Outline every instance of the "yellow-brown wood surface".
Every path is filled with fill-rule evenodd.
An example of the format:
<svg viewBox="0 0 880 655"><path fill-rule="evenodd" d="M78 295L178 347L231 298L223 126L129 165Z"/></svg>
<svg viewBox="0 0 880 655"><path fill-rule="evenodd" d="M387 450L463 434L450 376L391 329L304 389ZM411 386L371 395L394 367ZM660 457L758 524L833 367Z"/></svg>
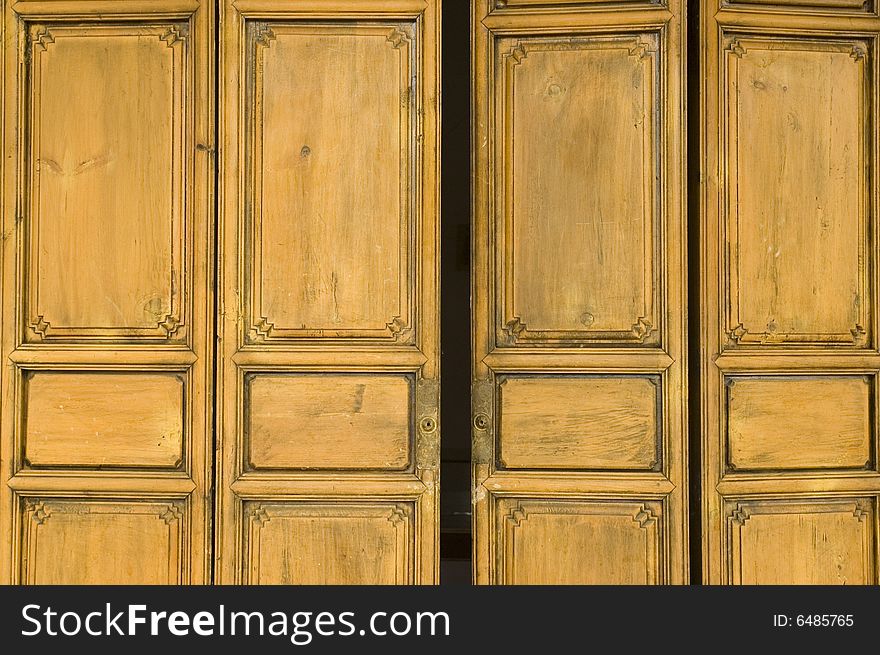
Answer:
<svg viewBox="0 0 880 655"><path fill-rule="evenodd" d="M702 124L701 329L703 540L704 580L714 584L861 584L878 582L878 553L877 373L880 367L877 333L878 79L877 51L880 21L875 4L850 2L720 3L704 0L702 7Z"/></svg>
<svg viewBox="0 0 880 655"><path fill-rule="evenodd" d="M685 287L682 153L684 49L684 9L681 3L627 5L626 11L589 2L547 2L540 0L476 0L473 4L474 139L473 338L473 449L475 582L482 584L555 583L682 583L687 581Z"/></svg>
<svg viewBox="0 0 880 655"><path fill-rule="evenodd" d="M220 345L218 413L219 474L216 513L217 583L354 584L432 583L437 582L439 518L438 152L439 124L439 0L249 0L224 3L220 77L221 188L220 209Z"/></svg>
<svg viewBox="0 0 880 655"><path fill-rule="evenodd" d="M209 2L171 0L43 3L26 1L5 4L3 225L2 432L2 581L33 583L204 583L210 573L211 385L213 346L213 105L212 90L214 6Z"/></svg>

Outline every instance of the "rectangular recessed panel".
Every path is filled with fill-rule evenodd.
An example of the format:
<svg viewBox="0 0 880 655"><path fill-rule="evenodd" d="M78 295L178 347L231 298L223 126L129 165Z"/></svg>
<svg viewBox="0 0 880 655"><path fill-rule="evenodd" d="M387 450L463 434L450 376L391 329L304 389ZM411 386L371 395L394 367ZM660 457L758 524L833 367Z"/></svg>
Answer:
<svg viewBox="0 0 880 655"><path fill-rule="evenodd" d="M409 584L412 564L414 529L413 505L409 503L391 502L360 503L337 500L333 502L245 503L244 510L248 561L247 580L249 584L321 585L333 584Z"/></svg>
<svg viewBox="0 0 880 655"><path fill-rule="evenodd" d="M274 23L250 25L254 57L253 118L255 130L251 152L253 173L253 251L250 339L295 338L405 338L412 328L409 247L413 226L414 181L410 176L415 135L411 120L418 92L410 71L417 47L409 24L293 25Z"/></svg>
<svg viewBox="0 0 880 655"><path fill-rule="evenodd" d="M872 304L869 279L873 258L869 245L868 200L871 173L869 100L873 53L865 40L731 37L725 40L727 124L727 184L730 283L727 334L731 343L837 343L864 346L871 337Z"/></svg>
<svg viewBox="0 0 880 655"><path fill-rule="evenodd" d="M407 375L345 375L329 374L253 374L248 377L246 445L247 465L254 469L403 469L409 465L412 424L412 377Z"/></svg>
<svg viewBox="0 0 880 655"><path fill-rule="evenodd" d="M654 502L622 501L503 499L497 505L498 553L502 584L653 584L659 582L660 505Z"/></svg>
<svg viewBox="0 0 880 655"><path fill-rule="evenodd" d="M495 64L500 67L498 124L504 126L502 191L497 199L504 212L499 243L501 267L499 331L502 343L592 341L643 341L656 338L658 286L655 272L657 179L656 174L658 109L656 100L659 57L656 34L637 34L629 36L553 37L498 40Z"/></svg>
<svg viewBox="0 0 880 655"><path fill-rule="evenodd" d="M608 469L650 470L660 463L659 426L658 419L660 398L659 377L614 376L542 377L523 377L509 376L500 381L500 416L499 445L501 466L509 468Z"/></svg>
<svg viewBox="0 0 880 655"><path fill-rule="evenodd" d="M33 372L26 377L24 403L24 456L28 465L35 467L82 467L91 468L114 467L154 467L171 468L179 466L183 458L184 430L184 381L181 375L170 373L77 373Z"/></svg>
<svg viewBox="0 0 880 655"><path fill-rule="evenodd" d="M183 223L186 205L185 159L188 115L187 30L186 24L146 25L141 23L129 26L31 26L29 33L28 145L27 224L26 238L29 251L24 279L26 336L27 341L97 339L124 340L182 338L184 286Z"/></svg>
<svg viewBox="0 0 880 655"><path fill-rule="evenodd" d="M842 500L780 501L754 501L742 502L729 506L727 519L730 541L730 567L733 577L730 582L738 584L770 584L859 585L876 583L875 539L876 518L874 497Z"/></svg>
<svg viewBox="0 0 880 655"><path fill-rule="evenodd" d="M728 378L727 386L728 426L728 463L732 470L760 470L862 468L871 464L873 425L871 406L873 391L870 379L862 376L809 377L805 376L743 377Z"/></svg>
<svg viewBox="0 0 880 655"><path fill-rule="evenodd" d="M188 582L186 569L187 519L186 506L180 501L126 501L83 499L28 498L23 501L21 518L22 582L29 584L184 584Z"/></svg>

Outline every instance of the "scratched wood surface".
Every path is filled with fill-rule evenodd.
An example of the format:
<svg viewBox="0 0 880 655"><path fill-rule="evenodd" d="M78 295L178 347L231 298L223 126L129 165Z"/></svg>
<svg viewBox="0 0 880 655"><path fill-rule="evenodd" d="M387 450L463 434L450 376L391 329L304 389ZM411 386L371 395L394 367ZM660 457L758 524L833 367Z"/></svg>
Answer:
<svg viewBox="0 0 880 655"><path fill-rule="evenodd" d="M111 2L98 7L88 2L6 4L4 11L4 84L2 404L0 460L3 474L0 579L14 583L117 583L198 584L210 581L210 556L211 402L213 274L213 102L211 82L214 8L210 2L182 4L173 0Z"/></svg>
<svg viewBox="0 0 880 655"><path fill-rule="evenodd" d="M249 465L255 469L406 469L410 461L412 422L410 399L412 392L411 378L401 375L285 375L255 375L248 385L248 416L245 439Z"/></svg>
<svg viewBox="0 0 880 655"><path fill-rule="evenodd" d="M619 469L650 470L660 463L658 408L658 380L644 377L533 377L519 378L512 376L499 381L499 462L505 468L566 469Z"/></svg>
<svg viewBox="0 0 880 655"><path fill-rule="evenodd" d="M877 158L876 49L880 20L870 7L834 1L820 3L824 11L793 6L780 11L758 8L747 14L704 0L701 30L703 152L701 214L702 223L701 328L703 539L703 580L713 584L863 584L878 582L877 509L880 481L877 459L877 375L880 368L877 334Z"/></svg>
<svg viewBox="0 0 880 655"><path fill-rule="evenodd" d="M646 4L625 13L588 2L564 2L476 0L473 4L474 173L472 271L473 289L473 431L474 579L477 584L681 583L687 580L686 414L682 184L682 104L684 7L676 1L663 8Z"/></svg>

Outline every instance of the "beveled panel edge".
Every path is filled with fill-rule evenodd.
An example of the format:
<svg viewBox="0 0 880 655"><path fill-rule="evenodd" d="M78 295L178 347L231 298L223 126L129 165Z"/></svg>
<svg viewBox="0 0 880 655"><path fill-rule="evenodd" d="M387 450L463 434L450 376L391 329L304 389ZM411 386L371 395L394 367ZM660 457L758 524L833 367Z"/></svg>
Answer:
<svg viewBox="0 0 880 655"><path fill-rule="evenodd" d="M193 573L192 568L199 565L198 560L189 555L191 536L193 529L193 504L190 497L158 492L134 495L87 492L87 495L74 492L55 493L36 490L25 492L16 489L13 493L14 509L12 519L13 528L12 537L12 584L32 584L27 566L32 559L29 549L33 547L33 529L51 518L52 508L45 503L55 501L74 503L140 506L152 508L153 512L139 512L143 514L152 513L169 527L169 537L176 536L177 544L175 557L169 557L171 584L187 584Z"/></svg>
<svg viewBox="0 0 880 655"><path fill-rule="evenodd" d="M489 87L487 99L489 122L485 129L491 134L488 157L493 162L495 191L490 198L489 230L491 242L489 250L489 306L493 317L489 325L492 352L515 351L522 348L552 348L573 350L577 348L641 348L653 346L661 350L667 339L665 283L668 277L663 256L666 222L663 215L666 207L662 178L665 171L667 128L665 123L666 103L661 91L666 65L664 60L665 27L643 28L630 29L594 34L589 31L574 30L574 36L554 38L554 34L538 29L519 35L494 35L489 38L492 62L489 74L495 76L497 85ZM650 266L645 268L644 316L635 316L629 330L613 330L597 332L548 330L532 332L518 315L513 303L513 252L512 161L512 70L524 60L527 54L523 43L528 41L569 42L575 38L584 39L586 43L612 43L640 60L647 60L653 81L651 98L655 111L646 113L651 119L652 151L645 153L645 161L652 161L650 202L646 202L644 222L645 249L650 252Z"/></svg>
<svg viewBox="0 0 880 655"><path fill-rule="evenodd" d="M509 575L508 566L510 562L509 539L501 523L511 520L517 527L528 514L522 507L523 503L536 504L545 503L545 507L579 503L596 506L631 505L635 507L631 517L635 525L654 534L653 552L657 570L647 572L650 581L652 572L654 580L648 584L665 584L669 579L671 568L669 557L669 519L667 498L634 493L602 495L593 493L563 496L538 492L534 494L521 493L501 495L490 493L488 510L491 533L496 536L491 545L489 576L493 584L508 584ZM629 511L614 515L630 516ZM553 514L549 511L542 514Z"/></svg>
<svg viewBox="0 0 880 655"><path fill-rule="evenodd" d="M738 292L731 269L736 260L731 248L720 249L718 293L720 317L718 328L719 358L734 353L753 353L770 356L786 352L855 351L865 353L880 352L880 343L877 332L880 307L876 297L878 258L875 252L877 209L873 200L873 177L878 145L871 135L877 121L876 91L877 83L873 75L880 36L862 33L854 23L855 19L844 19L840 27L831 27L821 21L812 26L807 23L802 31L793 26L778 26L779 17L771 17L766 24L754 24L747 18L742 25L726 25L721 12L716 17L718 25L718 90L718 128L720 135L717 156L726 193L719 192L717 226L720 243L729 243L731 232L735 234L727 196L733 187L726 183L733 154L731 140L735 127L731 125L731 56L734 63L748 53L743 43L813 43L836 45L838 53L849 52L852 59L864 69L861 118L864 127L864 158L867 169L862 178L861 208L864 214L859 230L864 270L860 272L860 285L863 297L871 300L869 313L861 303L862 318L847 334L810 334L794 335L808 338L790 340L784 338L792 335L750 334L739 320L734 300ZM865 29L880 30L880 22L872 21Z"/></svg>
<svg viewBox="0 0 880 655"><path fill-rule="evenodd" d="M666 434L664 381L662 372L630 373L620 373L604 371L600 373L543 373L529 372L496 373L493 377L495 401L494 424L492 431L494 440L493 449L494 457L493 470L514 472L533 471L542 471L607 473L616 472L631 474L650 472L661 473L666 470L665 453ZM502 419L502 386L508 379L556 380L564 380L579 379L583 380L606 379L635 379L648 381L654 388L655 450L655 461L651 467L635 467L617 468L613 467L523 466L508 466L503 463L501 442L502 438L500 423Z"/></svg>
<svg viewBox="0 0 880 655"><path fill-rule="evenodd" d="M401 93L407 96L407 112L402 112L401 120L408 122L407 159L401 158L401 184L410 186L401 204L401 231L406 238L400 238L400 315L390 316L383 330L278 327L269 317L262 315L261 247L262 229L257 218L260 210L257 188L261 178L256 167L249 164L244 175L243 196L252 216L241 215L243 242L238 245L245 255L240 274L244 289L241 302L243 310L239 347L243 349L256 345L266 347L321 347L338 344L354 346L387 344L392 347L411 345L417 350L422 339L420 323L424 276L420 269L418 253L426 225L423 214L425 197L421 182L424 170L423 147L420 137L423 131L423 86L425 77L422 63L423 37L419 17L399 19L379 17L386 23L361 23L355 20L338 21L339 15L328 12L336 21L331 23L317 19L295 18L284 15L261 21L245 17L243 45L252 56L245 57L240 74L247 84L241 95L244 134L242 150L250 155L247 162L261 161L262 133L257 129L255 112L261 110L261 55L275 37L272 24L292 30L320 27L336 30L347 28L353 35L365 31L388 30L387 41L394 49L408 48L408 57L401 57ZM417 92L411 92L414 79ZM334 337L326 333L342 332Z"/></svg>
<svg viewBox="0 0 880 655"><path fill-rule="evenodd" d="M192 464L192 425L189 419L190 409L193 405L190 387L193 382L191 369L183 370L153 370L133 369L127 370L43 369L15 367L16 383L16 393L20 399L16 404L16 425L13 432L15 458L13 464L14 475L22 471L35 470L47 472L76 471L87 471L97 474L104 472L108 475L114 475L124 471L149 473L158 472L181 472L187 474ZM107 465L35 465L29 462L26 456L27 448L27 403L23 402L27 397L29 382L33 375L41 373L78 375L76 374L96 374L142 376L158 376L169 375L179 383L181 436L179 459L172 465L140 465L136 463Z"/></svg>
<svg viewBox="0 0 880 655"><path fill-rule="evenodd" d="M733 374L723 373L721 377L721 397L719 405L722 418L720 452L722 456L723 468L719 482L746 480L801 479L817 475L816 479L823 479L828 476L858 478L868 475L876 474L880 475L880 463L877 456L880 439L878 424L877 408L880 401L880 390L877 371L862 373L831 369L823 371L792 372L738 371ZM799 379L830 380L843 378L863 380L869 387L867 412L868 434L868 458L864 465L859 467L811 467L754 469L734 467L730 459L730 388L737 380L744 378L751 379L795 380Z"/></svg>
<svg viewBox="0 0 880 655"><path fill-rule="evenodd" d="M721 504L723 512L721 542L723 546L722 584L740 584L739 571L736 567L739 553L739 533L753 515L837 513L851 513L855 520L865 525L863 547L865 560L863 564L870 584L876 584L880 567L877 556L877 517L878 495L840 494L824 494L810 495L778 495L747 498L725 497ZM794 509L802 512L764 511L774 507Z"/></svg>
<svg viewBox="0 0 880 655"><path fill-rule="evenodd" d="M197 93L192 82L196 56L189 44L189 36L195 25L196 4L191 11L182 12L170 11L171 16L145 12L132 15L138 22L112 22L115 13L110 9L111 20L97 20L90 12L82 23L69 23L58 19L54 11L47 15L39 14L40 19L19 21L17 54L24 62L23 81L18 87L15 103L20 109L15 118L17 162L13 168L16 181L16 221L20 223L16 241L16 297L14 317L17 348L104 346L110 349L152 344L193 348L193 337L190 322L195 315L195 268L193 263L197 247L191 226L199 195L191 174L195 167L197 119L192 97ZM180 104L174 107L176 120L171 121L176 130L171 140L180 139L177 155L181 159L172 167L178 170L183 182L175 184L177 197L171 204L172 240L170 290L170 312L153 328L53 327L43 314L37 315L39 246L32 233L39 217L32 199L34 164L28 160L34 133L39 127L32 118L39 99L34 92L33 49L44 52L55 40L50 30L68 30L90 33L94 30L117 31L136 36L145 28L153 28L157 37L173 50L175 64L183 68L184 74L173 74L174 95ZM49 0L27 4L64 7L69 4L81 9L80 3L64 0ZM114 9L122 7L122 2L110 0L86 0L97 5L112 4ZM31 307L35 308L32 317L27 314Z"/></svg>
<svg viewBox="0 0 880 655"><path fill-rule="evenodd" d="M402 366L351 366L332 369L322 365L292 366L267 362L260 366L234 365L236 382L233 437L234 467L228 473L233 491L240 482L257 483L263 479L269 484L285 481L295 484L299 481L319 483L329 475L343 475L346 479L362 477L365 481L376 475L380 479L415 479L421 481L421 474L430 469L436 469L439 447L439 383L424 377L422 367ZM249 468L246 459L245 437L247 380L249 376L266 374L297 375L381 376L386 375L407 377L410 388L409 408L411 429L409 463L405 469L331 469L327 468L258 470Z"/></svg>
<svg viewBox="0 0 880 655"><path fill-rule="evenodd" d="M426 412L423 406L426 401L425 394L420 392L428 381L420 378L418 371L404 371L398 372L386 370L357 371L323 370L318 371L246 369L241 368L241 397L241 427L236 434L238 441L236 448L241 457L239 464L240 479L245 475L255 479L270 474L280 475L311 472L319 473L334 472L347 476L354 473L381 472L415 473L417 451L423 438L422 433L433 433L437 426L437 415L430 418L421 415ZM248 430L250 423L250 384L256 376L319 377L346 377L372 379L389 378L401 378L407 381L407 404L408 420L407 461L403 467L374 467L340 468L318 466L297 468L279 467L256 467L248 458L250 451Z"/></svg>
<svg viewBox="0 0 880 655"><path fill-rule="evenodd" d="M250 578L259 572L259 556L253 553L252 545L259 542L261 526L272 519L264 505L284 505L291 509L322 508L341 511L335 517L328 511L324 517L344 519L352 516L352 510L359 510L363 513L372 510L377 514L372 517L366 515L362 518L386 519L394 526L397 537L395 554L397 567L395 585L411 584L418 579L417 569L419 565L418 548L419 505L417 501L409 500L360 498L356 499L343 499L331 497L302 499L263 499L239 500L236 508L241 517L237 522L241 529L241 540L236 545L242 555L236 559L240 564L236 573L239 584L258 584Z"/></svg>
<svg viewBox="0 0 880 655"><path fill-rule="evenodd" d="M105 365L85 366L76 362L69 362L61 366L50 364L35 366L13 364L10 368L7 393L13 394L11 430L11 476L8 481L9 486L14 489L18 480L25 479L37 480L42 477L60 479L106 478L111 485L114 478L153 480L165 477L172 479L180 478L193 484L195 469L199 464L194 459L199 449L193 441L196 437L193 412L195 407L196 381L192 366L181 367L172 363L158 362L151 366L132 365L109 367ZM180 462L174 467L142 467L130 466L98 467L66 467L54 466L34 468L28 465L24 455L27 406L25 400L27 377L39 372L73 374L79 373L136 375L141 374L172 374L180 380L182 387L182 450Z"/></svg>

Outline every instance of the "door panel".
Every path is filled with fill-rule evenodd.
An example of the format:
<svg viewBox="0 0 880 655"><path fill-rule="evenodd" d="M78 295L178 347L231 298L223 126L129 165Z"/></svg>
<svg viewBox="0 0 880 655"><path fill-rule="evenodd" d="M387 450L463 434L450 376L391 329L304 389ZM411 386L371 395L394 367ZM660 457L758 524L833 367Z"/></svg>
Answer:
<svg viewBox="0 0 880 655"><path fill-rule="evenodd" d="M247 521L246 551L247 555L246 583L253 584L412 584L416 567L414 559L414 503L388 501L356 502L334 500L330 502L301 502L247 503L244 510Z"/></svg>
<svg viewBox="0 0 880 655"><path fill-rule="evenodd" d="M475 172L473 261L475 578L478 583L682 583L686 578L685 414L682 174L683 8L676 2L665 8L647 4L632 12L611 11L588 2L480 1L474 3Z"/></svg>
<svg viewBox="0 0 880 655"><path fill-rule="evenodd" d="M272 1L225 3L226 30L221 60L223 163L221 304L220 499L217 512L220 583L432 583L437 579L438 463L438 98L439 1L405 0L340 3Z"/></svg>
<svg viewBox="0 0 880 655"><path fill-rule="evenodd" d="M829 2L826 9L756 7L748 14L708 1L703 4L703 91L704 157L702 315L704 538L704 578L711 583L782 583L861 584L877 582L877 499L880 489L877 453L877 376L878 372L876 231L877 183L877 53L880 19L869 5ZM855 30L854 15L868 13Z"/></svg>
<svg viewBox="0 0 880 655"><path fill-rule="evenodd" d="M106 2L98 9L87 2L58 3L21 2L5 7L5 97L2 379L3 537L3 580L14 582L202 583L208 579L207 519L211 402L208 374L212 367L211 215L213 106L210 91L213 9L209 4L159 1L150 3Z"/></svg>

